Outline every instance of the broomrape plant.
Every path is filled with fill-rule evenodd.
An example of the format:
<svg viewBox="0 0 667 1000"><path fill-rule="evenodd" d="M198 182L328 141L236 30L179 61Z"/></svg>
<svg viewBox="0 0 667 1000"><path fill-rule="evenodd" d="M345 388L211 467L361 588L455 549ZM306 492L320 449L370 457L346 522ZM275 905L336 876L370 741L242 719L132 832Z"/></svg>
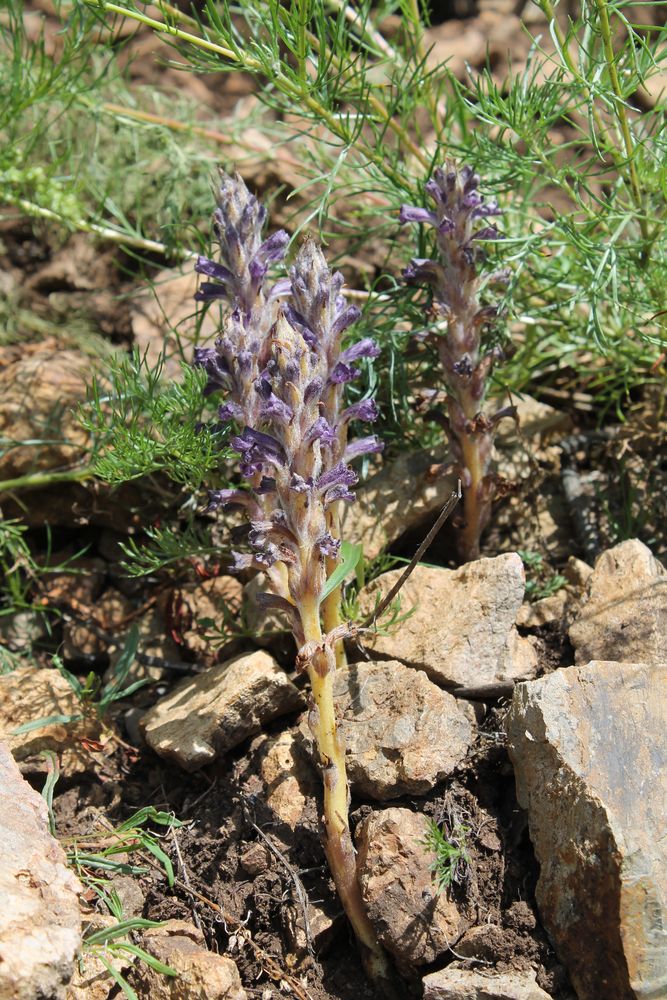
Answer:
<svg viewBox="0 0 667 1000"><path fill-rule="evenodd" d="M464 522L458 540L460 557L465 561L479 558L481 534L489 519L497 480L491 470L494 430L501 418L515 416L515 407L506 407L489 416L482 409L493 364L504 356L498 347L483 351L482 334L498 315L498 306L480 304L481 270L486 255L478 242L500 238L495 225L485 221L502 214L495 200L486 201L478 190L480 179L468 165L458 170L451 162L444 169L438 168L424 187L435 209L404 205L400 212L400 222L426 224L434 227L439 259L413 259L403 274L408 281L429 284L432 289L432 302L426 335L435 341L445 381L447 415L436 409L431 415L445 428L453 457L452 469L461 480L464 500ZM506 272L498 271L486 277L486 284L508 279ZM439 399L436 391L430 394L432 402Z"/></svg>
<svg viewBox="0 0 667 1000"><path fill-rule="evenodd" d="M355 855L348 823L348 793L344 742L337 726L333 695L333 678L347 626L341 623L337 610L326 606L331 577L340 556L337 509L342 502L352 502L358 477L348 463L352 458L381 450L382 444L374 434L347 443L350 421L372 422L378 414L373 400L364 399L346 408L342 406L343 386L359 374L355 361L378 356L378 348L371 339L363 339L343 350L342 337L360 314L342 295L343 275L330 271L320 250L313 242L304 243L287 278L271 286L266 280L269 263L282 259L288 238L282 231L264 240L262 234L266 213L239 177L222 176L214 225L220 248L220 262L199 257L197 270L215 280L203 284L199 298L227 300L229 308L214 348L199 349L194 362L209 374L208 392L223 388L227 396L217 412L222 421L234 420L241 432L231 438L247 488L212 491L209 507L233 504L243 507L249 522L248 552L235 554L235 569L256 568L264 571L268 589L257 597L263 607L281 609L287 616L298 647L297 669L308 674L311 692L309 723L316 745L324 783L323 830L324 847L337 890L360 943L369 971L374 978L388 979L385 958L364 909L356 872Z"/></svg>

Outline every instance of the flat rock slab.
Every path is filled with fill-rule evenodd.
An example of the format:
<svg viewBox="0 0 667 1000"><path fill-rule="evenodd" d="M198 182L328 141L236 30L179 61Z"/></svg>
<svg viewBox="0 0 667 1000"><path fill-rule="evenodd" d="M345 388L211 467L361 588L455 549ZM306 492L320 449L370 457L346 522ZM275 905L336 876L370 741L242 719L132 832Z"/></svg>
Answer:
<svg viewBox="0 0 667 1000"><path fill-rule="evenodd" d="M455 698L432 683L424 672L412 670L395 660L355 664L336 673L334 690L342 732L346 741L348 774L354 793L381 801L407 794L424 794L450 774L466 755L473 739L473 728Z"/></svg>
<svg viewBox="0 0 667 1000"><path fill-rule="evenodd" d="M445 893L437 893L432 870L434 855L424 843L429 827L427 817L407 809L393 807L370 815L358 826L355 837L358 854L358 868L359 880L366 909L383 946L401 962L416 965L429 964L454 945L470 924L455 902Z"/></svg>
<svg viewBox="0 0 667 1000"><path fill-rule="evenodd" d="M423 1000L551 1000L550 996L537 985L534 974L527 973L501 972L477 970L458 962L452 962L446 969L429 974L423 980L424 993Z"/></svg>
<svg viewBox="0 0 667 1000"><path fill-rule="evenodd" d="M496 557L480 559L453 570L417 566L400 593L401 613L412 612L390 635L366 634L363 639L364 645L376 654L387 656L424 671L439 685L465 693L491 694L511 689L516 680L532 678L537 673L537 657L530 642L519 637L514 626L524 596L525 578L522 560L515 552ZM361 615L369 615L404 571L400 569L383 574L360 593Z"/></svg>
<svg viewBox="0 0 667 1000"><path fill-rule="evenodd" d="M23 779L7 746L0 743L0 910L0 997L4 1000L34 1000L38 997L60 1000L65 997L66 987L74 972L76 955L81 945L81 918L77 898L83 887L67 867L64 851L48 831L48 811L43 798Z"/></svg>
<svg viewBox="0 0 667 1000"><path fill-rule="evenodd" d="M591 660L607 660L627 662L667 663L667 571L642 542L635 539L623 542L602 554L596 562L579 615L570 629L570 639L575 649L575 663L585 663Z"/></svg>
<svg viewBox="0 0 667 1000"><path fill-rule="evenodd" d="M37 759L43 750L51 750L58 754L60 771L67 775L84 772L94 766L97 754L90 750L86 741L98 741L102 735L99 721L90 717L74 722L62 722L63 718L82 715L82 705L69 683L56 669L25 666L0 677L0 739L6 744L16 760L23 762ZM24 725L56 717L54 721L22 733L15 732ZM42 770L44 763L40 757L38 766Z"/></svg>
<svg viewBox="0 0 667 1000"><path fill-rule="evenodd" d="M238 969L233 959L208 950L203 933L187 921L169 920L159 927L149 929L142 934L141 946L158 961L176 970L177 977L167 977L144 962L137 963L138 995L153 1000L238 1000L247 1000L247 995L242 986Z"/></svg>
<svg viewBox="0 0 667 1000"><path fill-rule="evenodd" d="M667 842L665 837L667 810L667 665L596 662L557 671L537 681L516 686L508 721L509 752L515 769L518 801L528 812L531 837L541 869L536 894L541 917L570 976L579 1000L637 1000L667 996Z"/></svg>
<svg viewBox="0 0 667 1000"><path fill-rule="evenodd" d="M218 755L236 746L249 736L259 732L266 722L302 707L303 701L299 691L272 657L263 650L237 657L178 684L170 694L160 700L140 721L147 744L163 757L174 761L187 771L193 772L216 759Z"/></svg>

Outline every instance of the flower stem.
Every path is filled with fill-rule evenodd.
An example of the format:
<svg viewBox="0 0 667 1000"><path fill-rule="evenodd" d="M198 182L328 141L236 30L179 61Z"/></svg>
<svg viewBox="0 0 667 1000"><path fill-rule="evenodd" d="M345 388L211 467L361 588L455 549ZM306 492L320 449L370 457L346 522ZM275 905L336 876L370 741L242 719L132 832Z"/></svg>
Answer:
<svg viewBox="0 0 667 1000"><path fill-rule="evenodd" d="M343 619L341 613L342 585L338 585L325 599L321 605L323 626L326 633L331 632L342 623ZM333 537L340 538L340 518L337 508L339 504L333 504L328 513L328 528ZM334 646L336 665L336 669L344 669L347 665L347 659L343 640L339 640ZM331 575L337 568L339 562L334 558L327 558L327 576Z"/></svg>
<svg viewBox="0 0 667 1000"><path fill-rule="evenodd" d="M314 654L307 667L316 709L313 713L313 731L323 775L324 793L323 828L324 849L339 897L361 947L363 963L371 979L390 982L391 976L387 959L365 910L357 875L355 854L348 822L348 786L345 761L345 745L336 723L333 688L334 672L324 652ZM317 601L302 601L300 612L305 640L323 647L323 638Z"/></svg>

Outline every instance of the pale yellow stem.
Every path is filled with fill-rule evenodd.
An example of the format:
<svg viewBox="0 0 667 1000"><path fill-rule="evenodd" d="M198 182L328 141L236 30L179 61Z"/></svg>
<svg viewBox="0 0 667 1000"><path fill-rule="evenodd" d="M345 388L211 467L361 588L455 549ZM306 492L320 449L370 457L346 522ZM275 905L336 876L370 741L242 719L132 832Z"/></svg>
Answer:
<svg viewBox="0 0 667 1000"><path fill-rule="evenodd" d="M333 686L334 674L323 651L310 657L308 671L315 708L312 726L323 775L324 793L323 823L324 833L324 848L331 873L341 902L361 947L363 960L368 973L373 979L386 981L389 993L391 976L387 960L365 909L357 876L355 854L348 822L348 786L345 761L345 745L336 723ZM323 646L323 641L318 602L313 599L301 603L300 613L305 640Z"/></svg>

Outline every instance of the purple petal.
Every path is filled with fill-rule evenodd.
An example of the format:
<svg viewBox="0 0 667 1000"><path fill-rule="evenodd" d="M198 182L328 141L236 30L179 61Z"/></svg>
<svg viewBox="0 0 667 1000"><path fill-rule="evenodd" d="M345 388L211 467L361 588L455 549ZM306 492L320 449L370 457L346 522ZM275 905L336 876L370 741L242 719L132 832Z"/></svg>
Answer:
<svg viewBox="0 0 667 1000"><path fill-rule="evenodd" d="M214 391L225 386L229 372L227 364L224 359L215 348L196 348L194 353L193 366L203 368L208 376L208 382L204 390L204 396L208 395Z"/></svg>
<svg viewBox="0 0 667 1000"><path fill-rule="evenodd" d="M340 357L342 362L346 364L362 358L376 358L381 354L381 350L375 341L371 338L364 338L351 346L342 352Z"/></svg>
<svg viewBox="0 0 667 1000"><path fill-rule="evenodd" d="M344 460L347 461L362 455L381 452L385 445L377 435L371 435L366 437L357 439L349 443L344 453Z"/></svg>
<svg viewBox="0 0 667 1000"><path fill-rule="evenodd" d="M335 432L325 417L319 417L311 426L304 436L304 443L308 445L318 439L326 446L330 446L334 443L336 436Z"/></svg>
<svg viewBox="0 0 667 1000"><path fill-rule="evenodd" d="M269 568L277 562L281 561L281 554L278 546L271 542L267 542L261 550L255 552L254 557L256 562L261 566L265 568Z"/></svg>
<svg viewBox="0 0 667 1000"><path fill-rule="evenodd" d="M275 478L263 476L259 485L255 489L255 493L258 495L265 495L276 491L276 482Z"/></svg>
<svg viewBox="0 0 667 1000"><path fill-rule="evenodd" d="M218 415L219 419L226 422L231 420L235 420L239 421L243 419L244 414L241 406L235 402L231 401L221 405L218 409Z"/></svg>
<svg viewBox="0 0 667 1000"><path fill-rule="evenodd" d="M234 277L228 268L210 259L203 256L198 256L194 269L197 273L205 275L227 284L233 281Z"/></svg>
<svg viewBox="0 0 667 1000"><path fill-rule="evenodd" d="M337 558L340 550L341 544L340 540L334 538L330 533L327 532L319 538L315 544L323 555L330 558Z"/></svg>
<svg viewBox="0 0 667 1000"><path fill-rule="evenodd" d="M292 327L300 333L309 347L314 348L317 344L317 339L314 333L308 326L302 315L289 304L283 305L283 314Z"/></svg>
<svg viewBox="0 0 667 1000"><path fill-rule="evenodd" d="M324 388L324 383L321 377L317 376L307 385L304 394L304 403L307 404L311 402L316 398L320 396Z"/></svg>
<svg viewBox="0 0 667 1000"><path fill-rule="evenodd" d="M357 307L353 305L349 305L338 313L331 327L330 336L333 338L337 337L360 318L361 314L361 310Z"/></svg>
<svg viewBox="0 0 667 1000"><path fill-rule="evenodd" d="M255 383L255 387L263 401L261 409L261 413L264 418L272 420L276 420L285 425L289 424L293 417L293 412L291 407L273 393L271 383L264 378L260 378Z"/></svg>
<svg viewBox="0 0 667 1000"><path fill-rule="evenodd" d="M228 297L228 293L226 289L223 285L213 284L209 282L202 282L194 297L195 301L211 301Z"/></svg>
<svg viewBox="0 0 667 1000"><path fill-rule="evenodd" d="M341 484L333 487L324 494L323 501L325 508L329 507L330 505L339 501L352 502L356 502L356 497L354 493L349 490L346 486Z"/></svg>
<svg viewBox="0 0 667 1000"><path fill-rule="evenodd" d="M241 435L232 438L231 443L232 447L242 455L244 463L255 464L265 462L281 465L286 465L286 456L281 444L272 436L249 427L245 427Z"/></svg>
<svg viewBox="0 0 667 1000"><path fill-rule="evenodd" d="M501 235L495 226L492 225L487 227L474 234L473 239L486 240L493 240L502 239Z"/></svg>
<svg viewBox="0 0 667 1000"><path fill-rule="evenodd" d="M410 223L429 224L435 225L437 221L435 215L427 209L414 206L404 205L401 206L399 214L399 222L402 224Z"/></svg>
<svg viewBox="0 0 667 1000"><path fill-rule="evenodd" d="M263 242L258 249L254 259L258 261L265 266L282 260L289 242L289 236L285 230L279 230Z"/></svg>
<svg viewBox="0 0 667 1000"><path fill-rule="evenodd" d="M355 471L344 462L342 461L320 476L316 484L318 490L323 491L337 485L352 486L358 482L358 476Z"/></svg>
<svg viewBox="0 0 667 1000"><path fill-rule="evenodd" d="M292 476L290 483L290 489L298 494L303 494L311 491L313 487L312 479L305 479L298 474L294 473Z"/></svg>
<svg viewBox="0 0 667 1000"><path fill-rule="evenodd" d="M479 194L476 190L473 190L464 195L461 203L464 208L471 209L475 209L482 205L483 200L483 196Z"/></svg>
<svg viewBox="0 0 667 1000"><path fill-rule="evenodd" d="M449 234L455 230L455 225L452 219L447 216L443 216L443 217L438 224L437 228L440 234L443 235Z"/></svg>
<svg viewBox="0 0 667 1000"><path fill-rule="evenodd" d="M379 415L377 405L373 399L365 399L348 407L341 415L341 421L346 422L353 420L358 420L369 423L375 421Z"/></svg>
<svg viewBox="0 0 667 1000"><path fill-rule="evenodd" d="M479 207L475 208L472 214L472 219L485 218L493 216L498 216L502 214L502 210L500 209L496 200L494 199L485 204L481 204Z"/></svg>
<svg viewBox="0 0 667 1000"><path fill-rule="evenodd" d="M335 366L329 377L329 382L332 384L342 384L350 381L357 377L360 373L359 369L354 368L340 361Z"/></svg>
<svg viewBox="0 0 667 1000"><path fill-rule="evenodd" d="M232 550L231 554L234 561L228 568L228 572L232 573L237 573L254 567L254 558L251 554L243 553Z"/></svg>
<svg viewBox="0 0 667 1000"><path fill-rule="evenodd" d="M268 266L256 257L255 257L248 263L248 271L256 289L261 285L261 284L268 270Z"/></svg>
<svg viewBox="0 0 667 1000"><path fill-rule="evenodd" d="M292 288L291 280L288 278L281 278L274 284L268 294L268 299L274 299L291 294Z"/></svg>
<svg viewBox="0 0 667 1000"><path fill-rule="evenodd" d="M434 282L439 280L443 273L443 268L438 262L428 259L413 259L409 265L403 271L403 275L406 280L411 281L423 281Z"/></svg>
<svg viewBox="0 0 667 1000"><path fill-rule="evenodd" d="M209 501L206 511L209 512L216 510L221 506L232 505L242 506L253 512L253 516L259 509L256 501L252 495L248 492L243 490L229 489L223 489L219 490L214 490L209 492Z"/></svg>

